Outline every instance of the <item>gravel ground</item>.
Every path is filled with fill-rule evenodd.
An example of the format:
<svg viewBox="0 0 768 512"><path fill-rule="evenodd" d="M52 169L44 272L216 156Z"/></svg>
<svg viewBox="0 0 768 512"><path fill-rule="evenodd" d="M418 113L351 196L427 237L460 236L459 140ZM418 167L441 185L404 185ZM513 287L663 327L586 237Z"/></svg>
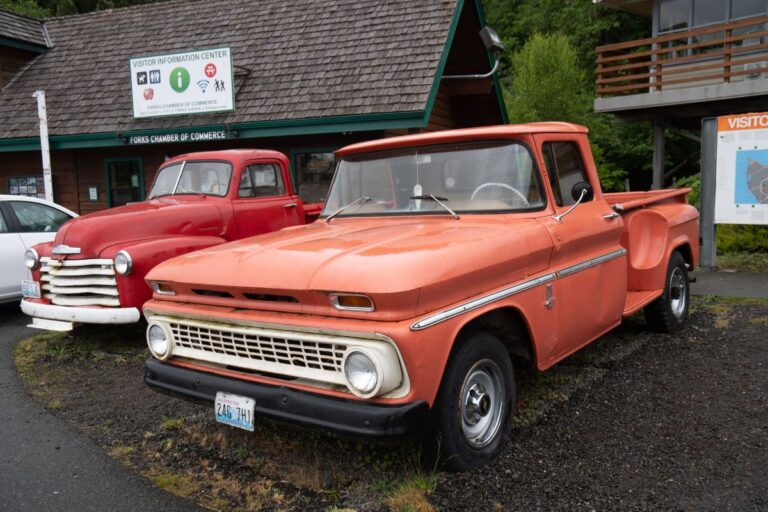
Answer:
<svg viewBox="0 0 768 512"><path fill-rule="evenodd" d="M653 335L635 354L619 361L598 364L608 370L602 382L575 395L566 405L531 427L516 430L506 451L491 465L473 473L444 476L431 501L442 510L768 510L768 306L747 306L702 305L699 301L690 326L678 336ZM626 339L641 325L631 324L623 328ZM578 357L564 365L579 363Z"/></svg>
<svg viewBox="0 0 768 512"><path fill-rule="evenodd" d="M437 474L438 486L428 499L439 510L768 510L768 347L768 301L742 305L698 297L693 304L690 326L677 337L647 333L643 319L636 317L547 373L526 378L520 393L520 408L508 447L493 464L466 474ZM139 331L122 330L119 334L85 329L70 339L21 344L17 352L18 367L31 393L52 412L71 422L122 462L164 488L215 509L286 510L327 510L334 507L365 511L386 510L385 500L401 482L413 479L419 468L418 441L410 438L370 442L290 425L260 422L255 435L215 424L210 409L170 398L150 390L141 382L145 352Z"/></svg>

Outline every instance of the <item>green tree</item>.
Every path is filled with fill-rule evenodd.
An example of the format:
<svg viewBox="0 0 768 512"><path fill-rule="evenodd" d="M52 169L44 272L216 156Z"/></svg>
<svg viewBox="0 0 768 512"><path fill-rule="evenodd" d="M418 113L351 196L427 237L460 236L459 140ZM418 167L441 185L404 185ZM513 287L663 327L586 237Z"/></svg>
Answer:
<svg viewBox="0 0 768 512"><path fill-rule="evenodd" d="M534 34L512 59L512 76L507 105L510 117L515 122L552 121L567 121L584 123L586 113L591 109L590 98L586 92L584 72L578 67L576 51L564 36L555 34L551 35Z"/></svg>
<svg viewBox="0 0 768 512"><path fill-rule="evenodd" d="M50 16L50 12L46 9L42 7L34 0L0 0L0 10L4 10L10 12L39 19L41 19Z"/></svg>
<svg viewBox="0 0 768 512"><path fill-rule="evenodd" d="M593 155L605 190L622 190L626 173L620 165L609 159L600 142L608 144L618 144L614 134L612 117L592 113L592 97L587 88L585 74L578 64L577 52L565 36L557 34L545 35L535 33L512 59L512 76L507 98L508 110L511 122L564 121L582 124L590 128Z"/></svg>

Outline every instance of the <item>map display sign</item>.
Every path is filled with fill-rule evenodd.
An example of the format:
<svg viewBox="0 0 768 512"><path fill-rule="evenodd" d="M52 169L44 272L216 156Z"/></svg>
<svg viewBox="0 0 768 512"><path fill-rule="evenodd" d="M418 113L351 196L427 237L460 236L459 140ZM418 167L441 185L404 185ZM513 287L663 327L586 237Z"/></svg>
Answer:
<svg viewBox="0 0 768 512"><path fill-rule="evenodd" d="M718 136L715 211L715 224L759 224L768 225L768 112L718 117Z"/></svg>
<svg viewBox="0 0 768 512"><path fill-rule="evenodd" d="M230 111L234 109L233 67L230 48L224 47L178 53L138 57L130 59L130 75L134 118L141 118Z"/></svg>

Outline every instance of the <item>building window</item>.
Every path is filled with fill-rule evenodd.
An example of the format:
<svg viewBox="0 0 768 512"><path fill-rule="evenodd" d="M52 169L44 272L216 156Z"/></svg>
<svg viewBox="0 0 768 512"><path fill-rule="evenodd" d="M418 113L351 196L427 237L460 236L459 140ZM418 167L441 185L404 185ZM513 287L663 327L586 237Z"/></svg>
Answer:
<svg viewBox="0 0 768 512"><path fill-rule="evenodd" d="M727 22L737 19L768 15L768 0L660 0L658 7L658 25L654 27L659 34ZM716 34L716 38L722 38L723 34Z"/></svg>
<svg viewBox="0 0 768 512"><path fill-rule="evenodd" d="M325 201L335 170L336 162L334 153L330 150L299 150L293 153L293 160L295 177L298 193L304 202L312 203Z"/></svg>
<svg viewBox="0 0 768 512"><path fill-rule="evenodd" d="M726 22L726 5L722 2L714 2L710 0L693 0L693 26L696 27L710 24Z"/></svg>
<svg viewBox="0 0 768 512"><path fill-rule="evenodd" d="M24 177L12 177L8 178L9 195L16 195L40 198L45 200L44 181L43 176L28 176Z"/></svg>
<svg viewBox="0 0 768 512"><path fill-rule="evenodd" d="M144 180L142 159L139 157L117 159L105 159L105 165L107 196L107 206L112 207L124 205L133 202L144 201Z"/></svg>
<svg viewBox="0 0 768 512"><path fill-rule="evenodd" d="M680 30L688 28L689 0L662 0L659 7L660 11L659 28L659 32L667 32L676 30Z"/></svg>
<svg viewBox="0 0 768 512"><path fill-rule="evenodd" d="M731 0L730 19L754 16L765 15L768 11L768 0Z"/></svg>

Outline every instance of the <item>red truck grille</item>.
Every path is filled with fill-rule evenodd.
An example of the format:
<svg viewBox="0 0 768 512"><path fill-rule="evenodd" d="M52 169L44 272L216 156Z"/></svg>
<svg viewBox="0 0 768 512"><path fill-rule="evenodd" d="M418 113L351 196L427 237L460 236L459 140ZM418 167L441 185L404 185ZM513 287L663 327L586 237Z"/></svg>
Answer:
<svg viewBox="0 0 768 512"><path fill-rule="evenodd" d="M71 306L97 306L116 307L120 306L114 268L113 260L109 259L68 260L60 261L45 257L41 257L41 279L43 297L50 300L54 305Z"/></svg>

